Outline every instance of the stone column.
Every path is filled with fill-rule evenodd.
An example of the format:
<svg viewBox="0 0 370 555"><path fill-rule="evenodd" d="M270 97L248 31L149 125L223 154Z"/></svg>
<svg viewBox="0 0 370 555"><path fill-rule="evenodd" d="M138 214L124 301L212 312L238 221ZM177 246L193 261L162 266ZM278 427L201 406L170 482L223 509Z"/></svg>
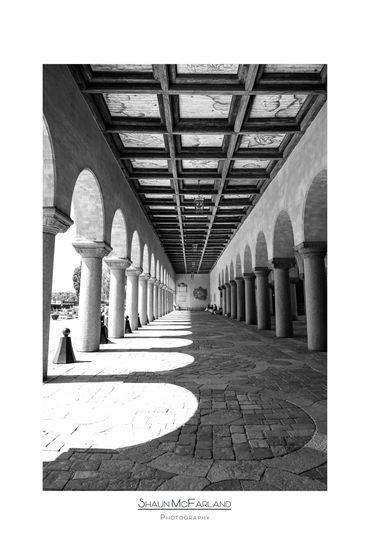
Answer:
<svg viewBox="0 0 370 555"><path fill-rule="evenodd" d="M266 267L257 267L253 269L256 276L256 296L257 318L257 323L258 329L267 330L271 329L271 321L269 301L269 294L268 277L269 269Z"/></svg>
<svg viewBox="0 0 370 555"><path fill-rule="evenodd" d="M296 283L298 282L298 278L290 278L290 288L291 304L292 316L292 320L297 320L298 318L297 306L297 302Z"/></svg>
<svg viewBox="0 0 370 555"><path fill-rule="evenodd" d="M152 322L154 318L153 319L154 313L154 284L156 280L156 279L151 277L148 281L147 284L147 306L148 318L149 322Z"/></svg>
<svg viewBox="0 0 370 555"><path fill-rule="evenodd" d="M235 280L231 280L230 283L230 312L231 318L236 319L237 315L237 299L236 284Z"/></svg>
<svg viewBox="0 0 370 555"><path fill-rule="evenodd" d="M217 308L222 308L222 302L223 298L222 291L222 287L220 286L218 287L219 293L219 305L218 303Z"/></svg>
<svg viewBox="0 0 370 555"><path fill-rule="evenodd" d="M131 267L126 270L127 279L126 296L126 313L129 317L130 324L132 330L138 330L138 276L141 274L142 270L141 268Z"/></svg>
<svg viewBox="0 0 370 555"><path fill-rule="evenodd" d="M101 293L102 273L102 258L110 253L111 247L104 242L92 241L77 241L73 243L75 249L81 256L81 274L79 304L79 313L78 317L79 325L79 336L76 343L77 350L87 352L98 351L100 342Z"/></svg>
<svg viewBox="0 0 370 555"><path fill-rule="evenodd" d="M148 286L147 284L150 277L149 273L145 274L141 274L139 277L139 311L141 323L142 325L146 325L148 322L147 305L148 303L147 298L147 294Z"/></svg>
<svg viewBox="0 0 370 555"><path fill-rule="evenodd" d="M274 284L270 283L269 286L269 299L270 313L272 317L274 314Z"/></svg>
<svg viewBox="0 0 370 555"><path fill-rule="evenodd" d="M272 263L274 271L275 305L276 333L276 337L293 337L292 311L291 308L290 291L289 269L294 266L295 260L288 258L273 258Z"/></svg>
<svg viewBox="0 0 370 555"><path fill-rule="evenodd" d="M326 246L326 242L305 242L298 247L299 253L303 256L304 268L304 279L307 329L307 341L309 350L326 351L327 347L327 290L325 264Z"/></svg>
<svg viewBox="0 0 370 555"><path fill-rule="evenodd" d="M256 293L255 288L255 281L256 277L254 273L244 273L243 276L245 283L245 323L248 325L257 323Z"/></svg>
<svg viewBox="0 0 370 555"><path fill-rule="evenodd" d="M231 287L230 283L227 283L225 284L226 288L226 315L229 317L231 313Z"/></svg>
<svg viewBox="0 0 370 555"><path fill-rule="evenodd" d="M54 258L55 242L55 237L57 233L63 233L72 225L73 221L64 213L53 207L44 207L43 210L43 379L47 379L48 352L49 348L50 317Z"/></svg>
<svg viewBox="0 0 370 555"><path fill-rule="evenodd" d="M222 299L222 311L223 315L226 315L226 286L224 285L222 285L223 294Z"/></svg>
<svg viewBox="0 0 370 555"><path fill-rule="evenodd" d="M244 281L243 277L235 277L237 292L237 320L240 321L244 321L245 319L245 288Z"/></svg>
<svg viewBox="0 0 370 555"><path fill-rule="evenodd" d="M159 285L160 281L156 279L154 282L153 289L153 306L154 318L157 319L158 317L158 305Z"/></svg>
<svg viewBox="0 0 370 555"><path fill-rule="evenodd" d="M120 338L124 337L125 321L125 296L126 276L125 271L132 263L130 259L117 257L107 257L104 261L110 270L109 306L108 319L108 326L109 336L113 338Z"/></svg>

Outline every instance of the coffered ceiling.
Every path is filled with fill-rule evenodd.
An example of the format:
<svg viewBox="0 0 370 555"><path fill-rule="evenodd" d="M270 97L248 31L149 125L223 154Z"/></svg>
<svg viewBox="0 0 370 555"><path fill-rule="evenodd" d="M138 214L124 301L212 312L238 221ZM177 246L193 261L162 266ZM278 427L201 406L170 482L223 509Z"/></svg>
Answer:
<svg viewBox="0 0 370 555"><path fill-rule="evenodd" d="M139 199L177 273L209 272L237 229L248 215L326 100L326 66L322 64L179 64L175 65L98 64L69 66L72 73L101 128L130 185ZM197 208L195 202L200 195L203 209Z"/></svg>

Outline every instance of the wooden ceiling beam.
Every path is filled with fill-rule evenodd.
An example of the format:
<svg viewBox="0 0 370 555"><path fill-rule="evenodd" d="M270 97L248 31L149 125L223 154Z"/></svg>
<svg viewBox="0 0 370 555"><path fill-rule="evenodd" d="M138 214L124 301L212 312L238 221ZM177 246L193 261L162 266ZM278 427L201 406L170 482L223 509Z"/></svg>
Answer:
<svg viewBox="0 0 370 555"><path fill-rule="evenodd" d="M171 153L155 149L125 149L120 155L120 160L141 159L160 159L171 160ZM182 151L181 153L177 153L174 158L176 160L192 160L213 159L222 160L227 159L227 154L225 151L212 149L198 149L193 151ZM283 152L279 151L276 149L242 149L229 158L233 160L242 159L283 159Z"/></svg>
<svg viewBox="0 0 370 555"><path fill-rule="evenodd" d="M96 94L153 94L165 96L166 95L224 95L245 96L261 94L326 94L326 86L319 81L309 82L289 82L282 81L278 82L262 81L254 86L253 90L247 91L243 84L213 84L209 83L173 84L167 87L162 87L163 83L160 76L160 84L156 83L111 81L112 82L94 80L94 81L86 84L85 88L82 92L87 95Z"/></svg>
<svg viewBox="0 0 370 555"><path fill-rule="evenodd" d="M270 133L296 133L301 131L301 126L296 122L294 118L281 119L275 118L263 118L247 121L239 131L235 131L225 120L212 121L203 119L189 119L188 121L182 120L180 124L173 127L172 135L191 134L207 134L241 135L255 132ZM158 120L150 121L149 118L140 118L138 122L135 118L118 118L114 117L111 122L107 122L105 129L106 133L116 133L127 132L157 134L169 135L167 130Z"/></svg>
<svg viewBox="0 0 370 555"><path fill-rule="evenodd" d="M169 171L147 168L149 169L135 170L130 173L130 178L141 179L149 179L153 178L160 179L172 179L175 184L178 180L189 179L220 179L222 174L221 175L215 170L211 171L206 169L198 169L200 170L193 169L185 172L185 171L180 172L176 171L176 177ZM234 170L228 174L229 165L228 165L226 174L225 179L245 180L250 179L266 179L269 177L269 173L264 169Z"/></svg>

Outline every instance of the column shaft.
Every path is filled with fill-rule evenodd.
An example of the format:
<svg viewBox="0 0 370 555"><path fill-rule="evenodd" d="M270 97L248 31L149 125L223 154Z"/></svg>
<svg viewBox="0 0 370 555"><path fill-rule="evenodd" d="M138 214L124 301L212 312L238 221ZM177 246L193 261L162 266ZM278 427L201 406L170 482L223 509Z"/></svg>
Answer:
<svg viewBox="0 0 370 555"><path fill-rule="evenodd" d="M154 318L157 319L158 317L158 280L156 280L155 284L154 282L153 293L153 306Z"/></svg>
<svg viewBox="0 0 370 555"><path fill-rule="evenodd" d="M147 306L148 318L149 322L153 322L154 308L154 294L153 296L154 283L155 279L151 277L148 281L147 286Z"/></svg>
<svg viewBox="0 0 370 555"><path fill-rule="evenodd" d="M257 323L256 293L255 288L255 281L256 277L254 273L245 273L243 275L245 282L245 323L248 325Z"/></svg>
<svg viewBox="0 0 370 555"><path fill-rule="evenodd" d="M55 234L44 232L43 235L43 378L46 379L47 375L48 356L49 344L50 316L51 308L52 285L53 275L55 240Z"/></svg>
<svg viewBox="0 0 370 555"><path fill-rule="evenodd" d="M325 246L315 246L315 244L306 245L298 251L303 255L304 263L304 277L307 327L308 350L326 351L327 347L327 292L325 262L325 257L326 251Z"/></svg>
<svg viewBox="0 0 370 555"><path fill-rule="evenodd" d="M240 321L244 321L245 319L245 290L244 279L241 277L237 277L236 279L237 297L237 320Z"/></svg>
<svg viewBox="0 0 370 555"><path fill-rule="evenodd" d="M296 282L291 280L290 283L290 292L291 302L292 318L293 320L297 320L298 318L297 305L296 283Z"/></svg>
<svg viewBox="0 0 370 555"><path fill-rule="evenodd" d="M226 288L226 315L229 316L230 316L231 312L231 288L230 283L227 283L225 284Z"/></svg>
<svg viewBox="0 0 370 555"><path fill-rule="evenodd" d="M135 268L133 269L131 268L126 271L127 276L126 299L126 313L129 317L130 324L132 330L138 330L138 277L141 272L142 271Z"/></svg>
<svg viewBox="0 0 370 555"><path fill-rule="evenodd" d="M278 337L292 337L293 335L292 314L291 309L290 290L289 269L294 262L281 262L276 259L273 260L274 272L275 300L276 335Z"/></svg>
<svg viewBox="0 0 370 555"><path fill-rule="evenodd" d="M139 275L139 311L141 323L142 325L146 325L148 323L147 306L147 284L149 277L150 279L150 274Z"/></svg>
<svg viewBox="0 0 370 555"><path fill-rule="evenodd" d="M256 296L257 318L257 323L258 329L263 329L267 330L271 329L271 322L269 300L268 271L269 272L268 268L255 268L256 280Z"/></svg>
<svg viewBox="0 0 370 555"><path fill-rule="evenodd" d="M236 319L237 315L237 300L236 287L236 283L233 279L230 282L230 314L231 318Z"/></svg>
<svg viewBox="0 0 370 555"><path fill-rule="evenodd" d="M106 265L110 268L109 308L108 317L108 326L109 336L113 338L120 338L124 337L125 321L125 297L126 277L125 270L132 262L128 259L124 259L116 257L108 257L105 261Z"/></svg>

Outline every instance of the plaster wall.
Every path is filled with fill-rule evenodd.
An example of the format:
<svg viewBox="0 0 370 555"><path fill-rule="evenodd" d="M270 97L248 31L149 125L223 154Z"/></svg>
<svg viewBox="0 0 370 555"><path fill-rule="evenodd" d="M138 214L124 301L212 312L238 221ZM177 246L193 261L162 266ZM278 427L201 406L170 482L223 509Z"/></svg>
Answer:
<svg viewBox="0 0 370 555"><path fill-rule="evenodd" d="M175 288L176 294L176 304L179 304L181 308L190 308L191 310L195 310L205 308L210 302L210 287L209 274L194 274L193 280L191 277L191 274L176 274L176 284ZM194 299L193 290L199 287L203 287L201 288L207 289L207 298L203 300ZM179 289L177 284L184 283L187 285L187 289L186 300L182 301L178 293Z"/></svg>
<svg viewBox="0 0 370 555"><path fill-rule="evenodd" d="M150 260L153 252L155 258L171 277L176 278L171 264L165 253L153 228L147 219L139 203L122 173L117 161L114 156L69 70L66 65L44 65L43 72L44 88L43 109L48 131L50 136L54 161L54 178L44 189L44 206L53 206L70 216L72 197L76 181L83 169L88 169L92 171L98 182L101 190L103 206L103 240L111 245L111 236L112 222L117 209L121 208L127 229L127 251L126 256L131 257L131 242L135 230L139 233L141 252L141 265L143 265L143 256L144 244L148 246ZM54 189L51 188L54 180Z"/></svg>
<svg viewBox="0 0 370 555"><path fill-rule="evenodd" d="M261 198L233 238L210 273L210 293L212 299L217 292L218 285L228 281L235 268L239 267L242 272L249 272L256 264L256 255L257 235L262 231L265 235L267 246L267 259L271 260L274 256L274 229L279 214L284 210L289 216L292 226L294 245L297 246L305 240L304 214L307 195L311 185L317 176L324 174L327 167L327 108L325 104L307 130L277 175L271 182ZM326 225L320 232L315 239L320 240L326 240ZM244 256L245 249L250 246L249 256Z"/></svg>

